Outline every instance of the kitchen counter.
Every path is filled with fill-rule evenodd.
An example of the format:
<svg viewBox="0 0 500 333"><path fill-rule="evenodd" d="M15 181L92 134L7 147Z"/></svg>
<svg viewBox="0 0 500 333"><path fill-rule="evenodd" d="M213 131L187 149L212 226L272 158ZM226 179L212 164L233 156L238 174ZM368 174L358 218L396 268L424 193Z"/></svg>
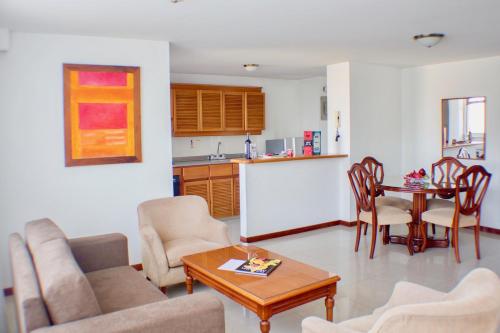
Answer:
<svg viewBox="0 0 500 333"><path fill-rule="evenodd" d="M182 167L193 166L210 165L231 163L235 163L231 160L244 156L244 154L226 154L227 159L217 160L209 160L208 155L204 156L176 157L173 158L173 167Z"/></svg>
<svg viewBox="0 0 500 333"><path fill-rule="evenodd" d="M268 157L253 159L249 160L249 159L240 158L231 160L232 163L246 164L261 163L265 163L284 162L300 160L322 159L333 158L343 158L349 156L346 154L339 154L333 155L320 155L306 156L284 157L285 156Z"/></svg>
<svg viewBox="0 0 500 333"><path fill-rule="evenodd" d="M349 220L349 207L350 197L348 177L346 172L349 168L349 159L347 154L327 155L267 158L251 160L233 159L232 162L239 164L240 193L240 240L247 243L308 230L312 230L333 225L338 221Z"/></svg>

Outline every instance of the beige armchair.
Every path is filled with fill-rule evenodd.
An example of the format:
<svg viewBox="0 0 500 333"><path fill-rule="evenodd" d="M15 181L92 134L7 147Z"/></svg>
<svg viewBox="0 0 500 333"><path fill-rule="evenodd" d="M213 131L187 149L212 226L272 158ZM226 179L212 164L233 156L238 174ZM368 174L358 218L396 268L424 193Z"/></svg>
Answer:
<svg viewBox="0 0 500 333"><path fill-rule="evenodd" d="M159 288L183 282L185 278L181 257L200 252L207 251L231 245L228 232L228 228L226 224L215 219L210 216L207 203L202 197L188 195L147 201L139 205L138 209L140 234L142 245L143 270L149 279Z"/></svg>
<svg viewBox="0 0 500 333"><path fill-rule="evenodd" d="M302 333L360 333L364 332L373 333L420 333L424 332L441 333L495 333L500 326L500 280L495 273L487 269L481 268L472 271L448 294L415 284L407 282L398 282L387 304L377 309L370 315L359 317L336 324L331 323L315 317L305 318L302 323Z"/></svg>

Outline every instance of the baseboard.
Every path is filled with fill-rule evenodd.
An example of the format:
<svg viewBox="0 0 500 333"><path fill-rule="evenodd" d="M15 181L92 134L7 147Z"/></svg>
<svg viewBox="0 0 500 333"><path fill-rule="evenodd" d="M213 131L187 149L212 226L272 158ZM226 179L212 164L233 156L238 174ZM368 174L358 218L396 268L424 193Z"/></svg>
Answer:
<svg viewBox="0 0 500 333"><path fill-rule="evenodd" d="M500 235L500 229L493 228L484 226L480 226L480 230L483 232L499 235Z"/></svg>
<svg viewBox="0 0 500 333"><path fill-rule="evenodd" d="M139 264L134 264L130 266L138 271L142 271L143 269L142 263L137 263Z"/></svg>
<svg viewBox="0 0 500 333"><path fill-rule="evenodd" d="M255 236L247 237L240 236L240 241L246 243L251 243L264 240L282 237L295 234L316 230L331 227L340 225L350 227L355 226L357 222L351 222L339 220L335 221L328 222L302 227L291 229L265 234Z"/></svg>

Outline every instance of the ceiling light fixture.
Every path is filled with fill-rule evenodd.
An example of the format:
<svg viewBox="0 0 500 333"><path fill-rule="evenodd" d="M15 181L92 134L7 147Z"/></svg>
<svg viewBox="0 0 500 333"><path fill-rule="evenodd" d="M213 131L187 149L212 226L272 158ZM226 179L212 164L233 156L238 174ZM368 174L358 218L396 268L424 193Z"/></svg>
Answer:
<svg viewBox="0 0 500 333"><path fill-rule="evenodd" d="M184 1L182 0L171 0L172 3L178 3Z"/></svg>
<svg viewBox="0 0 500 333"><path fill-rule="evenodd" d="M243 67L244 67L246 71L251 72L252 72L256 71L259 67L259 65L257 64L244 64Z"/></svg>
<svg viewBox="0 0 500 333"><path fill-rule="evenodd" d="M428 34L422 34L416 35L413 37L414 41L418 42L420 44L425 47L430 48L434 46L440 42L443 38L445 35L442 33L432 33Z"/></svg>

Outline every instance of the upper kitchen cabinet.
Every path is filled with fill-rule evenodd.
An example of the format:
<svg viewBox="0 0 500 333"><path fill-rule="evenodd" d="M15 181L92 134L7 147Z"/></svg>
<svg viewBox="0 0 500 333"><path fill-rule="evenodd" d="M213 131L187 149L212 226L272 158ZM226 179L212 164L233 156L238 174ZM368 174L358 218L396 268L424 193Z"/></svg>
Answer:
<svg viewBox="0 0 500 333"><path fill-rule="evenodd" d="M201 127L201 131L223 131L223 117L222 96L222 92L215 90L199 90L200 100L200 105Z"/></svg>
<svg viewBox="0 0 500 333"><path fill-rule="evenodd" d="M198 108L199 100L197 90L181 89L172 89L171 92L172 106L172 110L175 110L175 114L173 111L173 129L174 133L192 133L200 130L199 107Z"/></svg>
<svg viewBox="0 0 500 333"><path fill-rule="evenodd" d="M265 105L265 94L258 92L246 92L246 129L250 131L254 130L261 131L265 128L265 111L264 113Z"/></svg>
<svg viewBox="0 0 500 333"><path fill-rule="evenodd" d="M261 134L265 123L265 96L260 87L221 86L214 85L186 84L171 84L173 136L199 136L240 135L248 133L255 135Z"/></svg>

